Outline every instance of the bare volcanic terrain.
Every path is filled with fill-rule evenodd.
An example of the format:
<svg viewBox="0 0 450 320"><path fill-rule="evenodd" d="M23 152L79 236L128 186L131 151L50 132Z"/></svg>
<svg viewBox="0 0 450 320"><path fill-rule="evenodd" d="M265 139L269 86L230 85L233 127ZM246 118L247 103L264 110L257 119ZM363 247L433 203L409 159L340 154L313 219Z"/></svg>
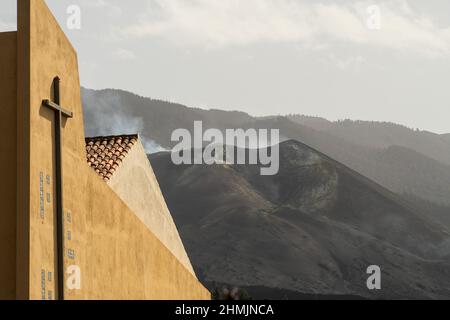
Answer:
<svg viewBox="0 0 450 320"><path fill-rule="evenodd" d="M197 274L205 284L211 286L215 283L234 285L245 288L256 297L269 299L285 297L311 297L414 298L450 298L450 237L448 229L402 198L323 154L299 142L291 140L280 144L280 173L274 176L260 176L259 166L217 165L213 166L193 165L174 166L169 153L165 152L152 155L150 159L165 197ZM366 284L367 278L366 269L371 265L379 265L382 271L382 291L368 291Z"/></svg>

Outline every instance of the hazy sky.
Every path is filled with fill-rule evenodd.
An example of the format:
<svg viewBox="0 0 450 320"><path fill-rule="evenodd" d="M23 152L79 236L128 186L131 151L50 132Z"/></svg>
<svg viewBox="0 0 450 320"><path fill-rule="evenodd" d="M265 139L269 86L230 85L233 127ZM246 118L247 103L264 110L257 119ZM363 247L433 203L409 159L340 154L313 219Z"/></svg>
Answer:
<svg viewBox="0 0 450 320"><path fill-rule="evenodd" d="M325 0L321 1L273 0L46 0L79 53L82 85L89 88L120 88L146 96L179 102L194 107L242 110L254 115L295 113L322 116L332 120L345 118L390 121L440 133L450 132L450 0L399 0L381 1ZM15 0L0 0L0 31L15 29ZM67 30L67 7L74 4L81 8L81 30ZM373 5L379 5L381 21L380 29L368 28L377 19L371 19L375 11L367 11Z"/></svg>

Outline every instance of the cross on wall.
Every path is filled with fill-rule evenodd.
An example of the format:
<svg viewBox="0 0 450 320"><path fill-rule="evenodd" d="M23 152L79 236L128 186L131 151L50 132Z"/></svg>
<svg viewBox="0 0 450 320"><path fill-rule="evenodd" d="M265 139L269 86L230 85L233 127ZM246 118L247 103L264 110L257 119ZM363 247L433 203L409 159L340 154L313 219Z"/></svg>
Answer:
<svg viewBox="0 0 450 320"><path fill-rule="evenodd" d="M67 110L61 106L60 95L60 77L55 77L53 81L53 101L49 100L43 100L42 105L54 111L55 116L54 120L55 136L55 159L56 173L55 177L56 187L56 229L57 241L56 245L57 283L57 294L58 300L64 300L64 256L63 213L63 192L62 188L63 184L62 151L62 121L63 117L68 118L73 118L73 113Z"/></svg>

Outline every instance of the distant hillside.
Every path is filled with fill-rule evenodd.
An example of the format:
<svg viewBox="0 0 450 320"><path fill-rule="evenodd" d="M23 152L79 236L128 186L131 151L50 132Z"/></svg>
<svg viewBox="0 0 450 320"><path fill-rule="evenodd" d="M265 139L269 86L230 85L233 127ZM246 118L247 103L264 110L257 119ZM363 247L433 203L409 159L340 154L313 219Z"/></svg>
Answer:
<svg viewBox="0 0 450 320"><path fill-rule="evenodd" d="M260 120L248 124L248 127L265 128L280 128L283 135L302 142L328 155L394 192L401 194L407 193L440 204L450 206L450 166L405 147L392 146L387 148L380 148L366 147L349 141L341 137L332 135L324 131L317 130L295 123L284 117L277 117L272 119Z"/></svg>
<svg viewBox="0 0 450 320"><path fill-rule="evenodd" d="M357 121L346 120L344 121L331 122L324 119L295 115L288 118L300 124L305 125L314 129L326 132L334 136L342 138L351 143L361 146L380 149L395 146L399 146L407 148L423 154L431 158L444 163L450 165L450 139L444 135L435 134L430 132L413 130L404 126L391 123L381 122Z"/></svg>
<svg viewBox="0 0 450 320"><path fill-rule="evenodd" d="M450 226L450 207L446 206L438 205L430 201L423 200L423 199L413 195L409 194L405 194L401 196L406 200L419 211L435 220L436 221L446 226Z"/></svg>
<svg viewBox="0 0 450 320"><path fill-rule="evenodd" d="M437 203L445 203L448 205L450 202L450 167L410 149L403 147L393 146L386 149L374 153L370 159L371 165L366 168L361 166L359 171L364 173L370 177L374 177L378 182L382 183L390 189L403 193L418 195L422 198ZM450 219L450 210L448 210L448 215ZM374 168L370 171L369 167Z"/></svg>
<svg viewBox="0 0 450 320"><path fill-rule="evenodd" d="M132 133L140 132L146 148L149 153L170 149L175 144L169 140L174 129L182 128L192 130L194 120L203 120L205 128L217 128L222 130L228 128L271 128L280 129L283 137L303 142L326 154L395 192L401 194L410 194L441 205L450 206L450 136L419 132L394 124L357 121L353 122L347 121L335 123L319 118L300 116L254 118L245 113L239 112L211 111L187 107L182 105L141 97L128 92L117 90L105 90L97 91L82 89L85 114L86 132L87 136Z"/></svg>
<svg viewBox="0 0 450 320"><path fill-rule="evenodd" d="M450 143L450 134L443 134L442 137L444 139Z"/></svg>
<svg viewBox="0 0 450 320"><path fill-rule="evenodd" d="M225 283L247 288L252 295L251 288L256 288L256 296L269 292L277 295L284 290L311 296L356 296L370 298L441 298L450 296L450 290L446 284L450 281L450 246L448 229L439 224L401 198L343 165L299 142L290 141L280 144L281 163L280 172L277 176L260 176L258 166L173 166L169 153L154 154L150 158L159 182L194 266L205 283ZM369 292L366 287L366 268L373 264L381 265L383 272L383 291Z"/></svg>

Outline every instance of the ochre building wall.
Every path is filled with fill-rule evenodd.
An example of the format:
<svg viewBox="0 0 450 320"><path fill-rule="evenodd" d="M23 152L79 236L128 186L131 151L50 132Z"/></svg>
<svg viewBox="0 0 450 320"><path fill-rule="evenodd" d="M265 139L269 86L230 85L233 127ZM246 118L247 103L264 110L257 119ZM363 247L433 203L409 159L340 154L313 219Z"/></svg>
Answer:
<svg viewBox="0 0 450 320"><path fill-rule="evenodd" d="M74 299L210 299L210 295L192 274L183 265L119 198L113 194L111 189L90 168L80 167L80 159L73 157L67 161L67 171L76 171L79 175L72 175L66 181L66 193L71 195L66 202L67 207L71 209L71 223L66 224L66 228L72 230L73 240L67 242L67 246L74 250L76 256L74 260L67 261L67 265L76 264L81 267L83 279L90 279L82 282L82 290L67 291L67 298ZM80 201L88 196L88 201Z"/></svg>
<svg viewBox="0 0 450 320"><path fill-rule="evenodd" d="M23 164L23 172L30 174L19 178L18 190L25 190L29 195L29 203L25 202L27 195L22 196L24 202L18 209L18 264L17 298L22 299L52 299L56 295L54 206L55 200L55 166L53 158L54 150L53 112L42 106L42 99L52 99L52 81L55 76L61 77L61 105L73 112L74 117L63 122L63 170L65 266L78 265L81 271L81 290L65 290L65 298L70 299L210 299L210 294L183 265L155 236L108 186L86 163L83 120L77 59L77 55L45 4L43 0L19 0L18 5L18 47L24 51L19 54L18 80L25 91L24 96L18 100L19 114L23 113L24 121L19 123L18 131L24 136L22 141L30 141L18 151L19 162Z"/></svg>
<svg viewBox="0 0 450 320"><path fill-rule="evenodd" d="M15 289L16 267L15 263L16 249L16 150L17 113L16 111L17 81L17 70L16 66L17 46L17 36L16 32L0 33L0 133L2 140L2 145L0 153L0 166L2 169L2 181L0 184L0 201L1 205L0 214L0 299L15 299Z"/></svg>

